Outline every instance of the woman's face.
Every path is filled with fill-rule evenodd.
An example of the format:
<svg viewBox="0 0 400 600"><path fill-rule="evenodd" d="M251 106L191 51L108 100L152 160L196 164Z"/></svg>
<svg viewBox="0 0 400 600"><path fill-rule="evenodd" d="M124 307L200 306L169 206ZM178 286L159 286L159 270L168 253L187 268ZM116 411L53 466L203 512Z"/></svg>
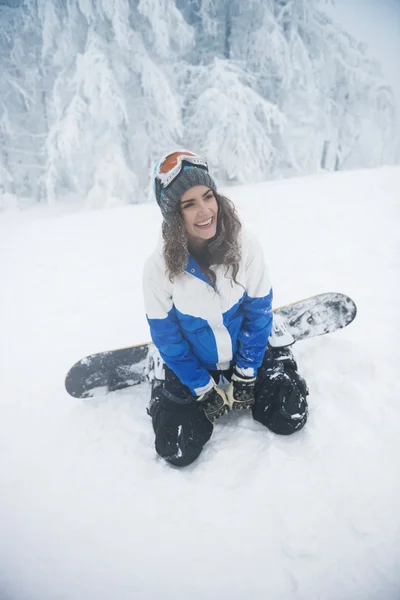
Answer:
<svg viewBox="0 0 400 600"><path fill-rule="evenodd" d="M182 195L180 202L180 208L189 242L191 241L197 245L212 238L216 235L217 226L218 204L213 192L208 186L200 185L191 188Z"/></svg>

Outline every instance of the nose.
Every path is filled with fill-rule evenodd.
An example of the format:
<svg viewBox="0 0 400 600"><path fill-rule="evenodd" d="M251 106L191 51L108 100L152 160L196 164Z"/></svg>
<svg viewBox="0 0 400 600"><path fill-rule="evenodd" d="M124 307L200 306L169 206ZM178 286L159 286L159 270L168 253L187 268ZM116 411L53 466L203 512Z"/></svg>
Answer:
<svg viewBox="0 0 400 600"><path fill-rule="evenodd" d="M210 207L206 202L204 199L201 199L198 205L198 215L208 215L212 212Z"/></svg>

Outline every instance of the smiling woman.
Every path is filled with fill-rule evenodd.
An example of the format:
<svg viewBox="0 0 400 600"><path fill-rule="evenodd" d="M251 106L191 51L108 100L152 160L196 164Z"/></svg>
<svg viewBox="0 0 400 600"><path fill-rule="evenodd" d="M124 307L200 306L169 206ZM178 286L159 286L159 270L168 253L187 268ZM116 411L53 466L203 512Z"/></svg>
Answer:
<svg viewBox="0 0 400 600"><path fill-rule="evenodd" d="M287 435L303 428L307 418L307 386L297 372L297 364L288 348L272 348L268 343L272 328L272 290L261 247L252 235L243 230L233 203L217 192L215 183L209 174L206 160L189 151L180 150L169 153L156 164L154 186L156 199L164 218L162 230L163 243L147 261L144 271L144 293L146 310L152 338L164 365L164 376L154 383L149 411L156 436L155 443L157 453L173 465L184 466L195 460L210 437L216 420L229 411L251 408L254 418L273 431ZM221 387L221 382L230 383L227 388Z"/></svg>
<svg viewBox="0 0 400 600"><path fill-rule="evenodd" d="M200 185L187 190L182 196L180 202L180 208L188 240L188 245L189 249L200 249L205 246L206 241L214 237L216 233L217 227L218 204L213 191L206 186Z"/></svg>
<svg viewBox="0 0 400 600"><path fill-rule="evenodd" d="M235 277L239 260L239 233L241 225L233 203L228 199L217 193L215 184L208 171L207 161L191 153L178 151L159 161L155 181L155 194L164 218L163 227L165 265L170 281L184 273L190 255L194 256L209 279L215 285L215 273L208 267L212 264L224 264L232 267L233 276Z"/></svg>

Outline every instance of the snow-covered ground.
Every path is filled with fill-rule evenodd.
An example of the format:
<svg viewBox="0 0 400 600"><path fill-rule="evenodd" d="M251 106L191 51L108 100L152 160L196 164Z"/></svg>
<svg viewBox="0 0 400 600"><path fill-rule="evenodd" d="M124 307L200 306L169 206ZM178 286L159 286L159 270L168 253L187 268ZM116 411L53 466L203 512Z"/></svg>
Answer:
<svg viewBox="0 0 400 600"><path fill-rule="evenodd" d="M94 211L5 213L0 219L0 600L161 600L225 598L231 600L398 600L400 596L400 457L399 314L399 243L400 167L308 177L226 190L237 203L243 219L262 240L273 279L276 305L324 291L341 291L353 297L359 309L356 321L342 332L299 343L295 349L299 365L310 386L310 419L304 430L290 438L278 437L253 421L250 414L230 415L221 419L199 460L187 469L173 469L155 456L151 423L145 411L149 391L147 385L86 402L69 397L62 386L67 369L79 358L94 351L133 344L149 338L141 294L141 268L157 239L160 222L157 206L147 204Z"/></svg>

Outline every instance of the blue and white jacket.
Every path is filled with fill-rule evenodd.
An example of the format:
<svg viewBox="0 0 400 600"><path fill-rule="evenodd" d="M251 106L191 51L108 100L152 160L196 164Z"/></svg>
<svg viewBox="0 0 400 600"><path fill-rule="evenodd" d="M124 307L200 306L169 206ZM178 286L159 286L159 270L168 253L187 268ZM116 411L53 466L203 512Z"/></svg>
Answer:
<svg viewBox="0 0 400 600"><path fill-rule="evenodd" d="M201 270L196 260L190 255L184 274L176 277L172 284L166 275L166 268L161 243L146 262L143 277L144 301L152 339L166 364L191 391L195 395L200 395L211 389L214 383L209 374L209 370L225 370L234 364L246 376L256 376L258 368L261 364L272 326L272 290L261 247L257 240L246 231L242 231L241 238L242 255L235 283L231 277L231 268L221 265L210 265L216 276L215 288Z"/></svg>

